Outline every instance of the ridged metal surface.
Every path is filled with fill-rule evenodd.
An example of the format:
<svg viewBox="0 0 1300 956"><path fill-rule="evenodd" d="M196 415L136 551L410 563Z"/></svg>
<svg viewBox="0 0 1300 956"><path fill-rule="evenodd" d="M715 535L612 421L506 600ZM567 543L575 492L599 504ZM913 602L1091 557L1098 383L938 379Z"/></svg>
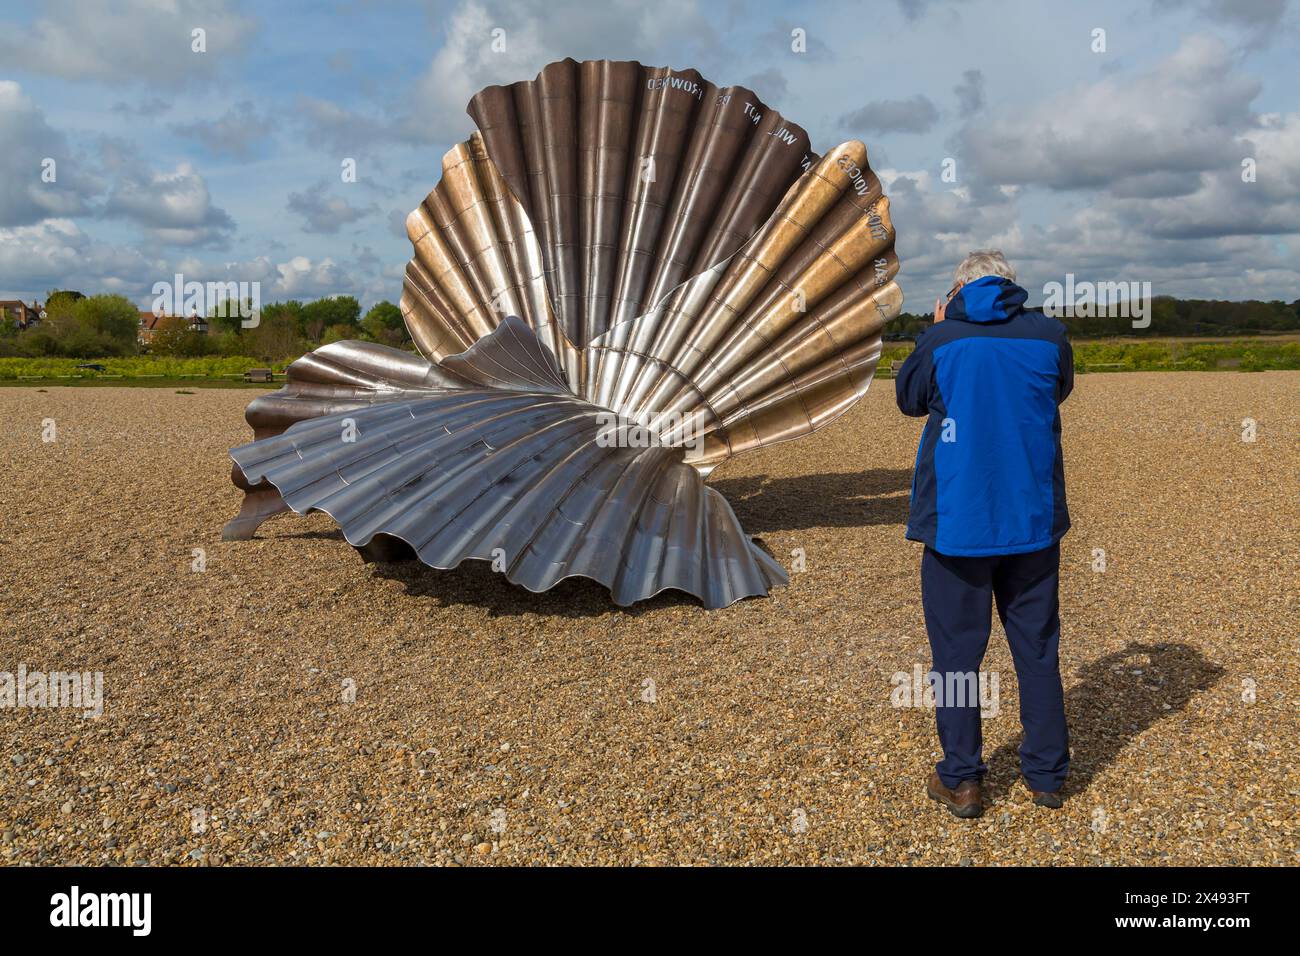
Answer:
<svg viewBox="0 0 1300 956"><path fill-rule="evenodd" d="M611 327L643 313L681 282L729 257L766 221L790 186L816 162L805 131L766 106L746 87L717 88L694 72L642 66L636 62L565 60L546 66L535 80L484 89L471 100L469 111L480 130L443 157L443 180L406 222L414 253L405 276L402 307L416 344L432 360L460 350L509 313L523 318L555 353L576 393L587 396L584 346Z"/></svg>
<svg viewBox="0 0 1300 956"><path fill-rule="evenodd" d="M522 318L552 352L573 381L580 375L580 356L556 322L544 279L541 250L529 218L485 152L482 139L476 134L468 141L453 148L443 158L443 178L422 204L408 216L406 223L414 254L406 269L401 307L408 330L422 354L434 361L459 353L490 332L507 314Z"/></svg>
<svg viewBox="0 0 1300 956"><path fill-rule="evenodd" d="M250 494L227 536L247 537L276 509L328 511L365 555L384 557L410 550L435 567L452 567L467 558L496 559L510 580L539 591L575 573L600 580L624 604L675 587L716 608L785 581L782 568L744 535L725 501L702 478L731 454L803 435L842 414L865 392L881 352L881 328L902 306L889 210L861 143L846 142L821 158L809 151L806 135L741 88L718 89L693 73L602 61L549 65L534 81L485 89L469 105L480 131L444 156L442 181L406 222L415 251L403 282L402 313L423 358L364 343L335 343L293 363L285 390L253 402L247 416L259 441L233 451L235 481ZM356 443L340 441L345 417L359 432Z"/></svg>
<svg viewBox="0 0 1300 956"><path fill-rule="evenodd" d="M473 558L492 562L512 582L540 592L573 575L587 576L607 586L616 602L624 606L670 588L694 595L711 608L763 593L788 579L778 564L744 534L729 505L684 459L681 447L622 447L602 441L602 410L556 386L558 374L524 322L511 317L463 355L443 362L457 368L458 385L428 387L418 399L402 389L385 390L336 413L297 422L284 433L231 450L233 460L251 485L269 481L295 512L325 511L338 522L350 544L365 550L380 536L405 543L426 565L446 569ZM299 400L309 400L336 385L316 378L295 389ZM353 377L347 369L350 343L338 343L333 353L339 380ZM481 384L510 377L509 388Z"/></svg>
<svg viewBox="0 0 1300 956"><path fill-rule="evenodd" d="M804 435L839 416L866 392L880 356L883 325L901 311L902 293L894 279L898 266L888 205L877 178L867 169L864 145L850 141L831 151L793 187L769 220L735 257L683 283L649 313L616 326L590 344L591 400L650 427L666 443L677 443L686 432L704 436L704 451L693 463L706 472L734 453Z"/></svg>
<svg viewBox="0 0 1300 956"><path fill-rule="evenodd" d="M693 70L677 71L630 62L563 60L546 66L533 81L485 88L468 105L489 155L537 228L550 296L567 337L580 349L613 325L639 315L682 281L731 255L760 226L796 178L815 161L806 132L766 107L751 90L739 87L718 88Z"/></svg>

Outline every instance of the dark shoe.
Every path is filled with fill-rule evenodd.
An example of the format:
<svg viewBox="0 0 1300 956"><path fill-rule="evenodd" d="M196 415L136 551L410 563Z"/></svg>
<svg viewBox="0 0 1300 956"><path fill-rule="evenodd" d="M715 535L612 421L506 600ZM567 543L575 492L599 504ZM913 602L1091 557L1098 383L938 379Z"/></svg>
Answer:
<svg viewBox="0 0 1300 956"><path fill-rule="evenodd" d="M1063 800L1059 791L1054 791L1050 792L1034 790L1027 780L1024 782L1027 789L1029 789L1032 796L1032 802L1036 805L1048 808L1057 809L1063 807Z"/></svg>
<svg viewBox="0 0 1300 956"><path fill-rule="evenodd" d="M947 807L953 815L965 819L979 817L984 810L980 785L976 780L963 780L956 788L950 789L944 785L937 773L932 773L927 785L927 793L929 797Z"/></svg>

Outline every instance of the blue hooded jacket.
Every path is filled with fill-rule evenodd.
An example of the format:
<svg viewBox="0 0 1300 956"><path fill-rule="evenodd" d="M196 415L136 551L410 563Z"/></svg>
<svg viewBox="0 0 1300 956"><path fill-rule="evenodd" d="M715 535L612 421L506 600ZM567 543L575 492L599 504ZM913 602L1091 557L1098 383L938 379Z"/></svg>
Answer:
<svg viewBox="0 0 1300 956"><path fill-rule="evenodd" d="M1073 354L1062 324L1042 313L1023 309L1027 291L1002 277L987 276L964 285L945 308L945 320L924 331L896 377L896 397L900 410L908 416L929 416L920 441L913 480L907 538L923 542L943 555L984 556L1024 553L1044 549L1059 541L1069 528L1060 440L1061 425L1058 407L1073 388Z"/></svg>

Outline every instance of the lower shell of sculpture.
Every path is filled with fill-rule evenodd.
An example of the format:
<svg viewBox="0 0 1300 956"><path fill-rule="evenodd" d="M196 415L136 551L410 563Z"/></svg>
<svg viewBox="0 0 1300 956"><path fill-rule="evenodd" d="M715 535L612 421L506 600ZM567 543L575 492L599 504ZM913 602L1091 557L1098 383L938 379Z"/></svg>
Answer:
<svg viewBox="0 0 1300 956"><path fill-rule="evenodd" d="M249 417L273 431L279 422L303 416L282 433L232 450L237 474L252 492L253 511L228 525L229 537L251 536L270 498L299 513L325 512L338 522L348 542L372 558L414 557L435 568L450 569L471 558L489 562L512 582L539 593L574 575L591 578L608 587L615 602L625 606L671 588L693 595L711 609L762 594L789 579L778 563L745 535L728 503L685 460L683 447L628 445L607 411L565 391L547 355L525 324L511 318L465 353L434 366L399 350L340 342L305 357L284 394L261 399Z"/></svg>

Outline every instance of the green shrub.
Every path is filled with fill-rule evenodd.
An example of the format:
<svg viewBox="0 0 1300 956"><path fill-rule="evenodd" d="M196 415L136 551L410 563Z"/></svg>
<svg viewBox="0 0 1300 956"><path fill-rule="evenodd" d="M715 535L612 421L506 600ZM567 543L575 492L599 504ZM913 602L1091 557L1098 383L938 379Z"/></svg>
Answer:
<svg viewBox="0 0 1300 956"><path fill-rule="evenodd" d="M21 377L56 378L66 376L93 378L100 374L120 375L126 378L149 376L177 377L188 375L213 376L239 375L251 368L264 366L263 362L255 358L244 356L227 357L217 356L190 358L159 356L134 356L125 358L103 357L93 360L107 367L107 373L75 369L86 359L53 357L39 358L0 358L0 380L15 380Z"/></svg>

